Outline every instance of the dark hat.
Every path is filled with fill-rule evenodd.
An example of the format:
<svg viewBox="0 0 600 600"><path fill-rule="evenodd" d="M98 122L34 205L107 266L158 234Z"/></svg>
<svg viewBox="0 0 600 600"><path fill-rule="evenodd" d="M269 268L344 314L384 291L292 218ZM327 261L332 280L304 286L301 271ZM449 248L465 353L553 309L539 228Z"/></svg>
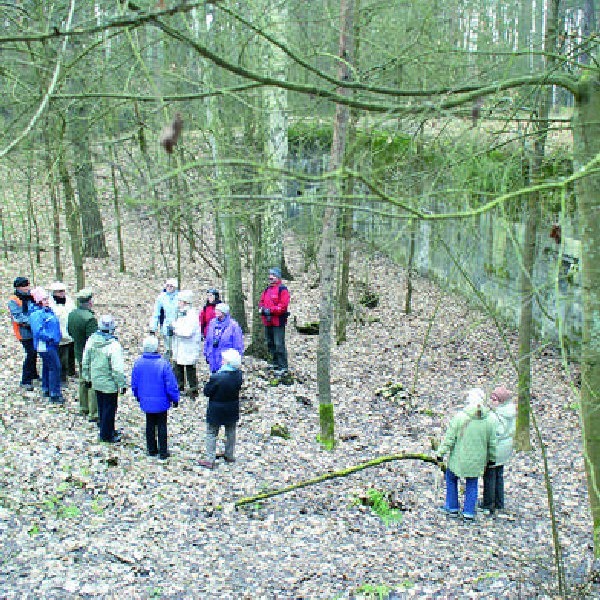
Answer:
<svg viewBox="0 0 600 600"><path fill-rule="evenodd" d="M76 297L79 303L82 303L89 302L94 294L90 288L83 288L77 292Z"/></svg>
<svg viewBox="0 0 600 600"><path fill-rule="evenodd" d="M30 284L29 279L25 277L20 276L15 278L13 284L15 288L27 286Z"/></svg>
<svg viewBox="0 0 600 600"><path fill-rule="evenodd" d="M269 275L273 275L279 279L281 279L282 273L281 274L281 269L277 267L274 267L269 269Z"/></svg>

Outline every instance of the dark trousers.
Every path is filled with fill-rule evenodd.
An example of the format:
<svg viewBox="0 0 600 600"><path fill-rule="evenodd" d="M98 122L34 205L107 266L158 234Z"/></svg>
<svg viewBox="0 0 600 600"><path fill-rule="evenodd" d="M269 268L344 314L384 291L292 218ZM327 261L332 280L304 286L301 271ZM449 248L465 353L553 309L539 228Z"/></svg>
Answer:
<svg viewBox="0 0 600 600"><path fill-rule="evenodd" d="M197 374L195 365L183 365L175 364L175 373L178 385L180 391L184 391L185 387L185 381L187 378L188 387L190 392L197 393L198 387Z"/></svg>
<svg viewBox="0 0 600 600"><path fill-rule="evenodd" d="M59 345L58 351L61 367L61 381L66 382L68 376L75 376L76 372L75 367L74 342Z"/></svg>
<svg viewBox="0 0 600 600"><path fill-rule="evenodd" d="M278 369L287 370L288 366L287 353L285 342L285 325L278 326L265 326L265 337L268 349L273 361L274 366Z"/></svg>
<svg viewBox="0 0 600 600"><path fill-rule="evenodd" d="M45 352L40 352L40 356L42 360L42 380L41 384L42 392L47 392L51 398L56 398L61 397L61 367L57 347L53 346L49 346Z"/></svg>
<svg viewBox="0 0 600 600"><path fill-rule="evenodd" d="M107 393L96 390L96 396L98 407L98 413L100 433L100 437L102 441L112 441L115 434L115 419L118 403L118 392Z"/></svg>
<svg viewBox="0 0 600 600"><path fill-rule="evenodd" d="M40 379L37 370L37 353L34 347L33 339L22 339L20 341L23 347L25 354L24 363L23 361L21 384L24 385L31 385L33 379Z"/></svg>
<svg viewBox="0 0 600 600"><path fill-rule="evenodd" d="M504 509L504 465L498 466L486 467L483 478L484 485L483 492L483 499L482 508L488 509L492 511L496 509Z"/></svg>
<svg viewBox="0 0 600 600"><path fill-rule="evenodd" d="M160 454L161 458L166 458L168 454L167 443L167 411L157 413L146 413L146 438L148 454L153 455ZM158 437L158 445L157 442L157 435Z"/></svg>

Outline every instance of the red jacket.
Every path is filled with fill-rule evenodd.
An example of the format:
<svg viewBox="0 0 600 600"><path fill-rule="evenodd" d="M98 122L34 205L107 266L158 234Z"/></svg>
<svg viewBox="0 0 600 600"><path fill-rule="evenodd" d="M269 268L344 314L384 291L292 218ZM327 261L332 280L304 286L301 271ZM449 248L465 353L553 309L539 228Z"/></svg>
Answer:
<svg viewBox="0 0 600 600"><path fill-rule="evenodd" d="M288 307L290 299L290 295L288 289L279 280L265 289L261 295L259 303L259 308L265 308L270 310L270 317L260 314L264 326L274 326L285 325L287 321Z"/></svg>
<svg viewBox="0 0 600 600"><path fill-rule="evenodd" d="M206 335L206 330L210 322L215 316L215 308L216 304L206 304L200 313L199 318L201 333L203 337Z"/></svg>

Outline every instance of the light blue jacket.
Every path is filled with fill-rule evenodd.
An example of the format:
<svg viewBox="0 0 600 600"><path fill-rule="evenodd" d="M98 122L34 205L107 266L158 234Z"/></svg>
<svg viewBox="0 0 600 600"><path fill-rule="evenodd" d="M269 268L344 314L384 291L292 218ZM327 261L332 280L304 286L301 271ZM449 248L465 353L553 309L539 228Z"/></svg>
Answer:
<svg viewBox="0 0 600 600"><path fill-rule="evenodd" d="M150 321L150 329L153 331L157 331L159 327L159 319L161 308L164 310L164 321L161 328L161 333L166 336L166 327L172 323L177 317L178 307L178 290L171 293L164 291L156 298L153 314Z"/></svg>

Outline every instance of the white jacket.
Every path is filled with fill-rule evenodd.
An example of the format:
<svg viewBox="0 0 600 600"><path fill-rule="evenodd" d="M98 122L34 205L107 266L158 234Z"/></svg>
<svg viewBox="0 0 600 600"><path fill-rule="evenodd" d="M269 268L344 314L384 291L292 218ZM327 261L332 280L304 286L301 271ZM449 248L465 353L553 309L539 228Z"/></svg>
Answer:
<svg viewBox="0 0 600 600"><path fill-rule="evenodd" d="M515 404L511 401L507 401L491 411L492 416L496 419L497 423L496 436L497 442L496 463L497 467L508 463L513 453L513 440L516 428L516 419L517 413Z"/></svg>
<svg viewBox="0 0 600 600"><path fill-rule="evenodd" d="M173 344L173 360L180 365L192 365L196 363L201 354L201 333L199 323L199 314L197 310L189 308L186 314L177 318L172 324L174 329Z"/></svg>
<svg viewBox="0 0 600 600"><path fill-rule="evenodd" d="M49 305L59 320L62 337L60 344L61 345L73 342L73 338L68 335L67 326L68 314L76 308L73 301L69 296L66 297L66 301L65 305L56 303L51 295L49 298Z"/></svg>

